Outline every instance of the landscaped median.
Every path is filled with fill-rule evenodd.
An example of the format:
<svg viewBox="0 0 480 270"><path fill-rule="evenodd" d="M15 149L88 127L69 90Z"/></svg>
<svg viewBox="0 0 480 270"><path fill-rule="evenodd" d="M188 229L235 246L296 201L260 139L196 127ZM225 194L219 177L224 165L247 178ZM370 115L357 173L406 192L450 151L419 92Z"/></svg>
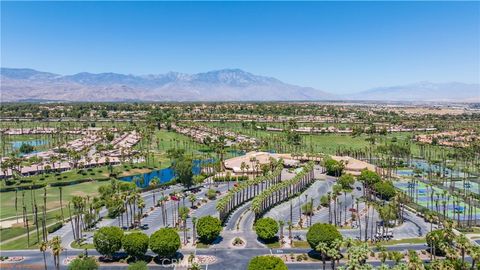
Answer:
<svg viewBox="0 0 480 270"><path fill-rule="evenodd" d="M233 209L253 198L269 187L278 183L281 181L281 173L283 169L283 165L279 164L269 175L256 177L256 178L240 183L235 187L228 192L217 204L216 208L219 213L220 219L223 223Z"/></svg>
<svg viewBox="0 0 480 270"><path fill-rule="evenodd" d="M263 215L267 210L281 202L282 202L300 193L314 181L314 175L313 171L314 165L312 161L302 168L302 171L301 171L291 179L283 181L269 187L253 199L251 207L252 211L255 213L256 219Z"/></svg>

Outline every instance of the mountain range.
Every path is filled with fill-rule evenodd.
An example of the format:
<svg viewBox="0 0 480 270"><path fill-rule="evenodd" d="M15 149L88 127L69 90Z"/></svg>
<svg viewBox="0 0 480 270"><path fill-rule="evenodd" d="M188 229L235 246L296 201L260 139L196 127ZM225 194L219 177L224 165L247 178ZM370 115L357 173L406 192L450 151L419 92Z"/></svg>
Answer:
<svg viewBox="0 0 480 270"><path fill-rule="evenodd" d="M480 88L479 84L449 83L434 83L424 82L401 86L376 88L348 95L338 95L309 87L304 87L285 83L275 78L255 75L239 69L226 69L194 74L188 74L172 72L154 75L129 75L114 73L102 73L96 74L84 72L71 75L62 75L30 69L0 68L0 79L1 101L5 102L24 101L160 101L248 101L341 100L370 100L405 101L480 101Z"/></svg>

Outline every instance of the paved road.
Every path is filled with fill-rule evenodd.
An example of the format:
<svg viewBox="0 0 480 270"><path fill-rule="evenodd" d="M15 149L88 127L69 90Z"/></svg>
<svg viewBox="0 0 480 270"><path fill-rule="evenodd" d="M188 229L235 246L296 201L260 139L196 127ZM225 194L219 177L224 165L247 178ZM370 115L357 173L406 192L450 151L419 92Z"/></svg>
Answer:
<svg viewBox="0 0 480 270"><path fill-rule="evenodd" d="M163 219L161 207L155 207L153 211L146 217L142 219L142 224L148 224L150 228L144 232L149 235L163 227ZM153 195L155 193L156 200L160 199L161 194L167 195L173 192L177 192L183 190L183 187L177 185L161 191L158 190L141 193L146 205L145 209L149 209L154 206ZM62 238L62 242L65 248L70 248L70 243L74 241L70 223L66 223L62 228L49 235L49 240L55 236L59 236ZM217 213L215 208L216 200L208 201L208 202L192 212L191 216L199 217L206 215L216 215ZM173 226L173 209L177 209L177 202L173 201L168 201L166 204L167 218L166 216L167 226ZM97 224L97 227L112 226L120 226L118 219L104 219ZM212 188L220 191L223 196L227 190L227 184L222 183L217 185L217 187L212 186ZM83 236L86 240L85 242L89 243L93 242L93 233L84 231ZM197 198L205 198L208 187L203 187L200 192L196 194ZM105 208L100 211L100 217L107 217L108 212ZM187 198L185 201L179 201L181 206L185 203L186 207L191 205ZM192 227L191 217L187 221L187 227L190 228ZM126 226L126 215L124 215L124 223Z"/></svg>
<svg viewBox="0 0 480 270"><path fill-rule="evenodd" d="M315 172L317 179L322 179L315 182L299 196L297 198L293 198L291 201L285 202L273 208L265 214L266 217L270 217L276 220L284 220L286 225L290 218L290 203L292 206L292 222L295 226L299 221L301 216L306 217L301 214L301 207L313 199L313 205L315 209L320 203L320 198L333 190L332 188L336 181L336 178L320 174L319 170ZM362 196L363 192L356 187L361 188L361 183L355 182L353 191L345 196L343 194L338 197L339 204L338 205L339 209L341 205L342 217L339 217L340 213L338 211L337 220L345 221L345 204L347 210L355 206L356 199ZM312 224L319 222L322 223L328 223L329 219L329 214L328 207L322 207L319 211L315 212L312 218ZM351 215L347 214L346 218L349 219ZM332 211L332 218L333 216L333 209Z"/></svg>
<svg viewBox="0 0 480 270"><path fill-rule="evenodd" d="M211 249L183 250L181 252L184 256L188 256L191 252L197 255L209 255L214 256L218 259L214 264L208 265L209 269L218 270L228 269L231 270L245 270L249 261L252 257L260 255L276 254L307 253L311 251L310 249L295 248L283 249L254 248L236 249L223 249L209 248ZM24 256L25 260L22 263L10 264L11 268L3 265L1 269L43 269L43 258L42 253L36 250L26 250L22 251L2 251L1 256ZM408 249L415 250L422 250L427 249L425 245L418 244L414 245L399 245L387 247L390 250L404 251ZM305 264L293 263L288 264L289 269L317 269L321 268L321 262L316 263L309 263ZM76 256L84 251L76 250L67 250L62 253L60 258L61 262L61 269L67 268L63 263L64 259L70 256ZM53 259L50 252L46 252L48 269L53 269ZM102 269L126 269L126 266L115 265L99 267ZM166 267L160 265L149 267L149 269L170 269ZM89 255L99 256L99 254L94 250L89 250ZM205 265L202 269L208 269ZM154 255L152 252L148 255Z"/></svg>

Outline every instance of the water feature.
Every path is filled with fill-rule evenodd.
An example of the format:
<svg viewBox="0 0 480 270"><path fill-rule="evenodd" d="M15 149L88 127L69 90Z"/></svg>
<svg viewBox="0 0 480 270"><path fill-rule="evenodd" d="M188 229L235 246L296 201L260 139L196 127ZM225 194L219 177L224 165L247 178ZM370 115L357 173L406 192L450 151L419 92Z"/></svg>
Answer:
<svg viewBox="0 0 480 270"><path fill-rule="evenodd" d="M48 140L36 139L35 140L17 141L10 142L13 150L19 150L22 144L26 144L30 145L34 147L48 144Z"/></svg>
<svg viewBox="0 0 480 270"><path fill-rule="evenodd" d="M158 170L155 170L148 173L134 175L122 177L121 176L120 180L130 182L135 181L137 186L143 188L148 187L150 182L156 177L160 180L160 183L166 183L172 180L175 176L175 171L170 167L162 169ZM192 171L194 175L199 175L201 172L201 168L202 164L206 164L215 162L215 159L210 159L206 160L193 160L193 166Z"/></svg>
<svg viewBox="0 0 480 270"><path fill-rule="evenodd" d="M48 140L36 139L32 140L20 141L14 141L10 142L11 147L12 151L19 151L19 148L20 150L22 144L26 144L30 145L34 147L40 146L48 144ZM37 149L33 151L28 154L33 154L38 153ZM25 153L18 153L18 157L19 155L20 157L25 155Z"/></svg>

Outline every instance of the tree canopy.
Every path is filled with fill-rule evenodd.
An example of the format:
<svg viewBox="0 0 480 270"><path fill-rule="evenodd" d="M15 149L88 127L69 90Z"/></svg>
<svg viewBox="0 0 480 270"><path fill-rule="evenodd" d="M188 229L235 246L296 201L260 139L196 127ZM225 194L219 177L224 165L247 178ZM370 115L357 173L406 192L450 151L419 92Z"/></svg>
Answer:
<svg viewBox="0 0 480 270"><path fill-rule="evenodd" d="M120 250L122 246L122 242L123 232L119 227L111 226L109 227L103 227L96 231L94 235L93 241L95 248L99 253L108 257L112 257L114 253Z"/></svg>
<svg viewBox="0 0 480 270"><path fill-rule="evenodd" d="M287 266L285 264L281 258L274 256L257 256L253 258L249 262L248 266L248 270L288 270Z"/></svg>
<svg viewBox="0 0 480 270"><path fill-rule="evenodd" d="M343 239L342 235L339 232L336 227L331 224L316 223L310 227L307 233L306 237L308 242L312 249L316 249L319 243L326 243L330 247L335 240L336 239Z"/></svg>
<svg viewBox="0 0 480 270"><path fill-rule="evenodd" d="M180 238L177 232L172 228L161 228L151 235L149 243L150 249L161 257L173 257L181 245Z"/></svg>
<svg viewBox="0 0 480 270"><path fill-rule="evenodd" d="M210 243L212 242L219 236L222 229L221 222L218 218L210 216L203 216L198 220L196 225L197 231L197 233L201 241L205 243Z"/></svg>
<svg viewBox="0 0 480 270"><path fill-rule="evenodd" d="M149 238L145 233L141 232L135 232L128 234L123 237L122 242L123 249L131 256L135 258L139 258L144 255L147 251L148 250Z"/></svg>
<svg viewBox="0 0 480 270"><path fill-rule="evenodd" d="M279 228L279 227L278 223L273 219L268 217L266 218L261 218L256 221L254 227L256 233L259 238L264 240L268 240L274 238L278 232Z"/></svg>

